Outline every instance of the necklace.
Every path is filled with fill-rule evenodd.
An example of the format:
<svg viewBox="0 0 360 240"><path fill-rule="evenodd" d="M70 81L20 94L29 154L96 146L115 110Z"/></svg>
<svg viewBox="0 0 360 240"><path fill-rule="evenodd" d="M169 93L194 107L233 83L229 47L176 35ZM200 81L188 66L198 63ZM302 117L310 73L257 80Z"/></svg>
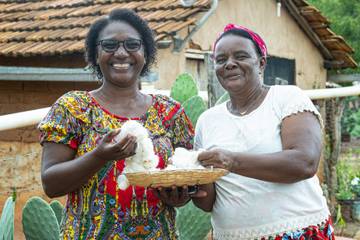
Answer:
<svg viewBox="0 0 360 240"><path fill-rule="evenodd" d="M231 101L231 100L227 102L227 108L230 112L231 113L235 115L243 116L249 113L249 109L250 111L254 106L258 107L258 103L262 101L260 100L263 100L266 95L266 94L268 91L269 87L263 85L261 88L261 93L253 100L255 101L251 101L244 111L240 111L235 107L233 105Z"/></svg>
<svg viewBox="0 0 360 240"><path fill-rule="evenodd" d="M242 111L242 112L234 108L230 100L228 103L227 101L227 107L230 112L231 113L235 115L238 115L243 116L247 114L249 112L247 111L251 109L250 108L252 104L251 104L247 107L245 111Z"/></svg>

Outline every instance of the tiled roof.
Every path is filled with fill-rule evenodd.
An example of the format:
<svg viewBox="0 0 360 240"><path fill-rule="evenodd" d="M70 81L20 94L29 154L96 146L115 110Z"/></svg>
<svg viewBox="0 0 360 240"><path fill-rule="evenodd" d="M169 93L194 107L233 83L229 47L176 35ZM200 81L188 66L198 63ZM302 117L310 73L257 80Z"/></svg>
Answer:
<svg viewBox="0 0 360 240"><path fill-rule="evenodd" d="M180 30L192 25L199 19L198 13L206 11L210 8L210 0L199 0L191 7L183 7L178 0L59 0L0 0L0 56L20 57L25 56L39 56L64 55L84 52L84 39L90 25L95 20L101 16L108 14L113 8L130 8L136 11L149 22L150 26L155 32L157 41L166 38ZM356 63L351 56L353 49L345 42L343 38L330 30L328 20L314 7L310 5L304 0L287 0L282 1L291 14L318 48L322 54L329 68L340 68L357 67Z"/></svg>
<svg viewBox="0 0 360 240"><path fill-rule="evenodd" d="M155 32L157 41L175 33L180 30L194 24L198 18L197 14L206 11L210 8L210 0L203 0L197 1L192 7L183 7L179 0L138 0L134 1L122 0L57 0L17 1L0 1L0 56L11 56L16 57L20 56L53 55L62 55L74 53L79 53L84 51L84 40L90 24L103 15L107 14L112 10L116 8L130 8L137 12L149 22L150 26Z"/></svg>
<svg viewBox="0 0 360 240"><path fill-rule="evenodd" d="M357 67L357 63L354 60L351 55L354 51L345 41L342 37L336 34L330 29L329 24L330 24L327 18L321 14L319 10L313 6L309 4L304 0L288 0L286 1L282 1L291 14L299 24L305 31L310 38L319 49L327 63L328 68L353 68Z"/></svg>

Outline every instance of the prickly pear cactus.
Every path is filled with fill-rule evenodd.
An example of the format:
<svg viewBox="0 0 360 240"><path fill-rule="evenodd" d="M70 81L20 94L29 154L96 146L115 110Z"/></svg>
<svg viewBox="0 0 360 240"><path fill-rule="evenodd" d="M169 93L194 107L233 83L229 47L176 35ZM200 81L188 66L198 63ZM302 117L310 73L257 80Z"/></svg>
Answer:
<svg viewBox="0 0 360 240"><path fill-rule="evenodd" d="M228 93L229 92L225 92L216 102L215 105L218 105L230 99L230 97Z"/></svg>
<svg viewBox="0 0 360 240"><path fill-rule="evenodd" d="M193 96L197 95L198 93L198 89L196 84L192 76L188 73L185 73L178 75L172 87L170 92L170 96L181 103L182 103Z"/></svg>
<svg viewBox="0 0 360 240"><path fill-rule="evenodd" d="M50 204L50 206L54 212L58 223L59 225L60 226L63 215L64 208L61 203L57 200L53 200Z"/></svg>
<svg viewBox="0 0 360 240"><path fill-rule="evenodd" d="M54 212L48 203L39 197L31 197L26 203L23 209L22 214L22 221L23 229L25 236L27 240L58 240L60 233L59 225Z"/></svg>
<svg viewBox="0 0 360 240"><path fill-rule="evenodd" d="M180 236L180 240L201 240L205 239L211 228L210 213L207 213L199 209L191 202L190 202L183 207L177 209L176 224Z"/></svg>
<svg viewBox="0 0 360 240"><path fill-rule="evenodd" d="M207 108L205 103L201 97L197 95L192 97L183 103L183 105L185 112L190 119L194 127L195 126L196 126L197 121L201 113L203 113Z"/></svg>
<svg viewBox="0 0 360 240"><path fill-rule="evenodd" d="M15 202L13 198L14 197L9 197L6 201L2 211L2 214L0 220L0 239L13 240L14 238L14 214Z"/></svg>

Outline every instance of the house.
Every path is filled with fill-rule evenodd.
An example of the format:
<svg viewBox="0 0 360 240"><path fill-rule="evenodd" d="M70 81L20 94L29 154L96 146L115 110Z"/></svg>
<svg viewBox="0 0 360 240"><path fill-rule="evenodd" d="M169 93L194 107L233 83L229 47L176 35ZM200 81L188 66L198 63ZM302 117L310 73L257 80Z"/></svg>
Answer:
<svg viewBox="0 0 360 240"><path fill-rule="evenodd" d="M84 61L84 39L90 25L94 20L116 8L132 8L148 21L155 33L159 50L158 63L147 80L147 86L151 81L156 80L152 85L158 89L169 89L177 74L186 71L191 72L199 82L201 88L206 90L206 80L209 74L207 61L212 43L225 24L230 22L240 24L253 29L263 37L268 46L269 54L268 67L265 73L265 81L270 84L295 84L304 89L324 88L327 78L327 71L333 69L353 68L358 66L351 56L353 50L344 40L329 29L329 22L319 11L304 0L291 0L283 1L269 0L197 0L193 5L186 7L182 5L180 0L68 0L10 1L2 0L0 6L0 115L50 106L61 94L74 89L92 89L98 86L96 79L83 69L87 66ZM17 189L18 199L16 211L17 221L16 225L20 225L21 208L30 195L43 195L40 179L40 165L41 149L38 143L38 133L33 126L9 131L0 132L0 159L1 163L0 174L0 207L13 187ZM22 235L15 238L21 239Z"/></svg>

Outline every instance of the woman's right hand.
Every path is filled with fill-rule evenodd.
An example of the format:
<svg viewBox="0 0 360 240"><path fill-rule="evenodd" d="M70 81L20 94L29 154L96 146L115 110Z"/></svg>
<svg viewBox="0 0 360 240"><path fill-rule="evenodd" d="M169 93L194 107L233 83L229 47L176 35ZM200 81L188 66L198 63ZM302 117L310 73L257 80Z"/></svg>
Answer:
<svg viewBox="0 0 360 240"><path fill-rule="evenodd" d="M119 130L114 130L104 135L100 142L97 146L93 151L93 153L97 158L107 162L108 161L123 159L134 155L137 146L136 142L137 140L135 136L129 134L118 142L117 143L114 139L117 134L121 131Z"/></svg>
<svg viewBox="0 0 360 240"><path fill-rule="evenodd" d="M234 164L234 153L223 149L216 148L218 149L214 149L201 152L198 156L198 160L202 166L206 167L210 167L221 168L231 171Z"/></svg>

